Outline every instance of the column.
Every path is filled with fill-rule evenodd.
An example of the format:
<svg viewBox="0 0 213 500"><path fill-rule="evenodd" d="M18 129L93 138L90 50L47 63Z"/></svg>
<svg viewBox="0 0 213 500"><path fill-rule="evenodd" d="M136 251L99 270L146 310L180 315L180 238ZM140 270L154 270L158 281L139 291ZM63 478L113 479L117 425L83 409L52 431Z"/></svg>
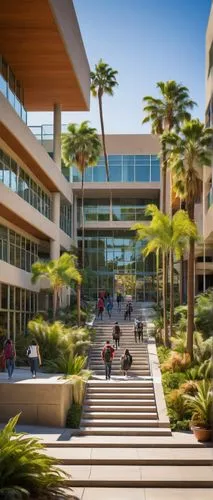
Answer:
<svg viewBox="0 0 213 500"><path fill-rule="evenodd" d="M54 104L54 115L53 126L54 130L53 137L53 158L59 169L61 169L61 106L58 104Z"/></svg>
<svg viewBox="0 0 213 500"><path fill-rule="evenodd" d="M59 234L60 226L60 192L55 192L57 193L53 193L52 206L52 218L53 222L56 226L56 239L50 241L50 256L51 260L54 259L58 259L60 255L60 238Z"/></svg>

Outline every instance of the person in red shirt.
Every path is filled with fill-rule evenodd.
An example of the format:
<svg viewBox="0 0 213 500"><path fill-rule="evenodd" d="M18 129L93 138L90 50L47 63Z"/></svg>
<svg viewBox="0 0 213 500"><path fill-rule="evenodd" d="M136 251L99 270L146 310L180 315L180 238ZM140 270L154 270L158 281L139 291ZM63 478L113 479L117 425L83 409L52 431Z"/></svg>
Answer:
<svg viewBox="0 0 213 500"><path fill-rule="evenodd" d="M97 306L98 308L98 319L100 316L102 321L102 317L104 309L104 301L102 297L99 297Z"/></svg>
<svg viewBox="0 0 213 500"><path fill-rule="evenodd" d="M105 365L105 372L106 380L109 379L110 381L111 373L112 361L113 359L115 350L114 349L111 345L109 341L106 341L106 343L103 348L102 353L102 359Z"/></svg>
<svg viewBox="0 0 213 500"><path fill-rule="evenodd" d="M15 363L16 353L11 339L8 339L5 344L4 349L4 355L6 363L6 365L8 373L8 379L11 379L13 374Z"/></svg>

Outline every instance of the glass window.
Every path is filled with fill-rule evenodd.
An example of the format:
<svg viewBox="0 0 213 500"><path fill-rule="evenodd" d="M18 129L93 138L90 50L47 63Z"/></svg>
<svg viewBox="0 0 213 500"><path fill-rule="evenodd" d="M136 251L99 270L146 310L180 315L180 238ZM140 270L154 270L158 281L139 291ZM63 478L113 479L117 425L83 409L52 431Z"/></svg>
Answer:
<svg viewBox="0 0 213 500"><path fill-rule="evenodd" d="M85 182L92 182L92 177L93 169L92 167L88 167L86 170L85 175Z"/></svg>
<svg viewBox="0 0 213 500"><path fill-rule="evenodd" d="M105 182L106 180L106 175L105 166L98 165L97 167L93 167L93 181L96 182Z"/></svg>
<svg viewBox="0 0 213 500"><path fill-rule="evenodd" d="M135 156L135 178L136 182L149 182L150 180L150 156L145 156L137 155L139 156Z"/></svg>
<svg viewBox="0 0 213 500"><path fill-rule="evenodd" d="M0 300L0 308L3 309L8 309L8 285L0 284L1 289Z"/></svg>
<svg viewBox="0 0 213 500"><path fill-rule="evenodd" d="M122 182L122 166L120 165L114 165L110 164L110 181L113 182Z"/></svg>
<svg viewBox="0 0 213 500"><path fill-rule="evenodd" d="M151 181L154 182L159 182L160 180L160 160L157 156L153 155L151 157Z"/></svg>
<svg viewBox="0 0 213 500"><path fill-rule="evenodd" d="M123 182L134 182L134 156L130 156L127 155L123 156Z"/></svg>

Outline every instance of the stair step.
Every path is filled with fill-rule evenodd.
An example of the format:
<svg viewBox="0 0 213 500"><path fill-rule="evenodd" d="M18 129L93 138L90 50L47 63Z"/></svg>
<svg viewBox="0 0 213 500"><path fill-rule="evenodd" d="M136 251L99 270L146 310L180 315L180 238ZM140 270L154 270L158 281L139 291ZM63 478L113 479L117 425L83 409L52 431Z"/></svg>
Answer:
<svg viewBox="0 0 213 500"><path fill-rule="evenodd" d="M113 427L111 428L118 427L131 427L129 428L136 427L157 427L156 423L156 419L150 420L152 419L143 419L139 420L135 419L127 419L123 420L118 418L110 419L103 417L103 419L93 418L95 419L88 419L82 418L81 423L81 427Z"/></svg>
<svg viewBox="0 0 213 500"><path fill-rule="evenodd" d="M91 412L89 413L97 412L101 412L110 413L118 412L122 413L123 411L125 415L126 415L130 413L137 413L141 414L142 413L146 414L147 413L151 414L156 413L156 406L152 405L148 406L132 406L132 405L128 407L127 405L125 406L110 405L106 405L106 402L104 406L98 405L88 405L88 404L84 406L84 412Z"/></svg>
<svg viewBox="0 0 213 500"><path fill-rule="evenodd" d="M88 393L95 393L93 392L99 393L103 391L105 393L118 393L118 388L120 394L124 394L122 393L128 394L128 393L132 394L133 392L138 395L141 395L141 393L145 393L153 391L153 385L148 385L148 384L141 387L133 386L126 386L122 387L122 385L118 386L114 386L110 381L105 383L105 386L101 385L103 386L98 387L98 386L94 387L90 386L88 388Z"/></svg>
<svg viewBox="0 0 213 500"><path fill-rule="evenodd" d="M86 397L85 400L85 404L89 406L93 406L98 405L98 406L102 405L106 408L106 412L109 406L113 405L121 407L129 406L133 407L136 406L144 408L146 408L146 404L148 408L150 408L155 405L155 401L154 398L146 399L120 399L122 400L116 399L106 399L108 398L102 399L98 398L94 397L95 398L90 398Z"/></svg>
<svg viewBox="0 0 213 500"><path fill-rule="evenodd" d="M104 448L100 445L94 449L89 447L76 449L76 447L71 448L69 447L50 447L44 451L50 456L56 459L58 464L89 465L182 465L212 465L212 450L207 448L199 449L185 448L153 448L145 447L138 449L133 446L131 447L124 454L124 450L118 447L112 448Z"/></svg>
<svg viewBox="0 0 213 500"><path fill-rule="evenodd" d="M106 412L100 411L93 411L85 409L84 408L83 415L83 420L92 419L94 419L94 421L101 419L109 420L111 419L128 420L132 421L133 420L157 420L158 418L156 411L152 412L143 412L135 411L137 412L132 412L109 411L106 415Z"/></svg>
<svg viewBox="0 0 213 500"><path fill-rule="evenodd" d="M67 466L63 465L63 470L70 476L67 482L70 486L75 487L79 486L84 487L112 487L117 488L122 486L123 488L128 487L172 488L202 488L213 488L213 470L211 466L196 466L194 475L192 472L192 467L184 465L183 466L177 465L148 465L134 466L129 465L115 466L106 465L104 468L97 465L91 467L90 465L82 467L77 465ZM172 494L170 491L170 495L166 497L162 494L160 498L172 498ZM177 490L176 498L183 498L183 493L180 497ZM205 491L201 497L199 498L206 498ZM111 499L116 497L114 494ZM160 497L152 496L157 499ZM135 493L132 492L133 498Z"/></svg>
<svg viewBox="0 0 213 500"><path fill-rule="evenodd" d="M148 393L139 395L134 393L130 394L126 393L121 393L117 395L116 396L116 400L117 402L124 401L126 405L126 401L129 400L129 404L131 404L131 400L132 400L136 401L138 397L138 401L142 404L143 400L145 401L149 400L153 402L154 402L154 394L155 393L152 392ZM111 400L112 401L115 397L115 393L87 393L87 399L85 400L90 400L94 398L94 400L98 400L99 399L105 401Z"/></svg>
<svg viewBox="0 0 213 500"><path fill-rule="evenodd" d="M152 427L141 427L143 428L129 427L102 427L100 428L96 427L92 427L88 427L80 428L79 435L100 435L105 436L109 435L118 436L171 436L171 430L168 428Z"/></svg>

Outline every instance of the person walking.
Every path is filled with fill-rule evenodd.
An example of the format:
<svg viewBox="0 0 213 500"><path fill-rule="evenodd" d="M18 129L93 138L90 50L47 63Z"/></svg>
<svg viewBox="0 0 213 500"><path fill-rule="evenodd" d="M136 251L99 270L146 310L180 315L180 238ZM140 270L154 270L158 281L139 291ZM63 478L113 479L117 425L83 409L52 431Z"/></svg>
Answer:
<svg viewBox="0 0 213 500"><path fill-rule="evenodd" d="M131 368L133 360L131 355L128 349L125 349L124 353L121 358L121 369L126 377L127 377L128 371Z"/></svg>
<svg viewBox="0 0 213 500"><path fill-rule="evenodd" d="M107 300L107 304L106 307L108 314L109 318L111 318L112 311L113 305L111 297L109 296Z"/></svg>
<svg viewBox="0 0 213 500"><path fill-rule="evenodd" d="M143 342L143 322L135 319L134 324L134 329L135 343L140 342L138 343Z"/></svg>
<svg viewBox="0 0 213 500"><path fill-rule="evenodd" d="M104 303L104 299L101 297L99 297L97 306L98 308L98 318L101 317L101 321L103 319Z"/></svg>
<svg viewBox="0 0 213 500"><path fill-rule="evenodd" d="M133 311L132 303L129 300L128 303L127 303L125 312L124 317L125 321L128 317L130 322L131 320L131 314Z"/></svg>
<svg viewBox="0 0 213 500"><path fill-rule="evenodd" d="M103 348L102 353L102 359L105 365L105 374L106 380L109 379L110 381L111 375L112 362L114 355L114 348L111 346L110 341L107 340L106 343Z"/></svg>
<svg viewBox="0 0 213 500"><path fill-rule="evenodd" d="M4 355L6 366L8 373L8 379L10 379L12 378L15 364L16 353L11 339L7 339L4 348Z"/></svg>
<svg viewBox="0 0 213 500"><path fill-rule="evenodd" d="M116 298L117 302L117 305L118 311L121 311L121 294L119 293L117 293L117 300Z"/></svg>
<svg viewBox="0 0 213 500"><path fill-rule="evenodd" d="M121 332L120 326L119 326L118 322L115 322L113 329L113 335L112 333L113 340L115 341L116 351L119 348Z"/></svg>
<svg viewBox="0 0 213 500"><path fill-rule="evenodd" d="M36 378L37 373L38 365L41 365L41 358L40 354L39 347L35 339L33 339L30 346L28 347L27 351L27 355L29 359L30 363L30 367L32 375L32 378Z"/></svg>

